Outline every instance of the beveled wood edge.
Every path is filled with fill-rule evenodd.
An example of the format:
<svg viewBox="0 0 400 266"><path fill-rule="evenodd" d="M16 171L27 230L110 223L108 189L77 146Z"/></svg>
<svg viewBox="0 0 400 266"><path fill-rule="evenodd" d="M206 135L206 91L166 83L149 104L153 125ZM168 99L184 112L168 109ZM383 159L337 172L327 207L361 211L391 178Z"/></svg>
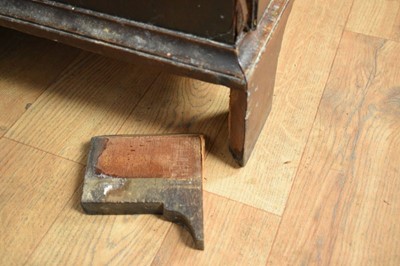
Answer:
<svg viewBox="0 0 400 266"><path fill-rule="evenodd" d="M206 37L198 36L193 34L187 33L150 24L143 22L137 21L130 19L107 14L80 7L76 7L71 5L53 1L49 0L29 0L29 1L38 3L52 7L56 7L68 11L73 11L81 14L106 20L113 22L118 22L119 24L126 25L132 27L139 27L153 31L157 31L163 34L178 38L182 38L207 45L223 48L230 50L234 45L227 43L217 41L208 39Z"/></svg>
<svg viewBox="0 0 400 266"><path fill-rule="evenodd" d="M287 10L291 8L294 0L273 0L268 6L268 10L267 10L259 23L257 30L248 33L238 40L237 45L238 57L239 63L245 76L250 76L255 67L262 58L262 56L276 31L281 20Z"/></svg>
<svg viewBox="0 0 400 266"><path fill-rule="evenodd" d="M268 12L272 14L264 16L257 30L243 34L236 44L237 47L182 33L102 14L77 8L72 9L65 4L50 4L44 0L36 1L0 0L0 26L6 27L67 44L75 47L126 61L161 67L176 74L186 76L213 83L224 85L233 89L247 89L245 74L252 65L251 63L262 51L278 22L280 16L284 11L284 7L277 11L270 8L275 5L271 3ZM272 3L280 2L289 2L289 0L276 0ZM70 19L68 23L64 21L63 14Z"/></svg>
<svg viewBox="0 0 400 266"><path fill-rule="evenodd" d="M243 85L243 74L237 60L236 51L234 47L195 37L175 31L171 36L171 31L152 26L147 26L142 23L131 22L129 25L124 23L118 18L110 21L110 17L105 18L82 13L76 13L72 10L53 5L49 5L39 2L12 0L0 0L0 25L41 37L57 41L86 50L131 62L143 64L157 65L174 73L236 88ZM64 22L68 18L68 23Z"/></svg>
<svg viewBox="0 0 400 266"><path fill-rule="evenodd" d="M273 0L257 29L241 36L233 48L219 47L209 43L197 42L187 38L183 33L180 39L166 35L156 27L152 30L142 27L138 23L137 27L126 27L122 24L90 16L85 17L87 23L97 26L97 31L86 31L90 36L86 36L81 25L87 25L81 21L75 16L79 23L63 23L61 18L63 14L74 15L72 11L68 13L63 9L51 6L53 19L59 23L60 28L53 28L49 22L42 24L43 20L48 19L47 15L48 10L42 10L43 6L36 2L12 0L0 0L0 25L38 36L54 40L93 52L138 64L144 64L156 66L173 73L194 78L208 82L224 85L231 89L231 99L233 90L241 90L241 103L234 106L232 100L230 106L230 148L235 159L241 166L245 165L256 143L259 131L252 133L252 138L246 137L251 129L247 120L247 100L252 90L256 89L249 82L254 79L254 73L260 60L265 61L269 53L265 53L268 47L281 19L288 16L285 12L287 8L292 6L294 0ZM110 37L101 39L102 34L111 32L116 33L122 28L125 34L114 34ZM144 36L145 42L154 46L149 52L147 45L139 45ZM170 47L172 53L162 46L170 42L174 44ZM277 58L280 48L280 44L271 57ZM242 113L233 119L232 113ZM265 114L261 127L264 123L268 114ZM176 53L181 55L180 57L172 56ZM275 75L276 70L271 71L271 75ZM265 78L274 80L275 76ZM271 105L269 99L265 104ZM123 36L134 36L127 39ZM232 128L236 132L233 137ZM141 38L135 40L136 35ZM278 66L276 61L274 67ZM181 35L177 31L176 35Z"/></svg>
<svg viewBox="0 0 400 266"><path fill-rule="evenodd" d="M245 166L250 157L272 107L272 101L279 56L283 37L286 26L294 0L274 0L270 8L275 9L275 14L272 9L270 14L264 17L261 29L248 35L239 48L243 51L239 56L245 77L245 85L242 90L232 90L230 97L229 126L229 140L231 153L240 166ZM248 54L244 48L249 49L254 52ZM250 47L249 44L258 44Z"/></svg>

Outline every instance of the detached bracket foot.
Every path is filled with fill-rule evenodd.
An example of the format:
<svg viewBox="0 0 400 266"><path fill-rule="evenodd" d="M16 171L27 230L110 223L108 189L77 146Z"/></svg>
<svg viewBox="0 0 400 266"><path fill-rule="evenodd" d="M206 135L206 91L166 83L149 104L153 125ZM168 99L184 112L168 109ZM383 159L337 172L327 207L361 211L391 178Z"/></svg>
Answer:
<svg viewBox="0 0 400 266"><path fill-rule="evenodd" d="M202 164L204 153L204 141L202 137L197 135L167 135L165 136L106 136L94 137L91 142L91 147L85 176L81 203L84 210L91 214L162 214L167 220L183 224L191 234L194 239L195 247L200 250L204 250L202 187Z"/></svg>

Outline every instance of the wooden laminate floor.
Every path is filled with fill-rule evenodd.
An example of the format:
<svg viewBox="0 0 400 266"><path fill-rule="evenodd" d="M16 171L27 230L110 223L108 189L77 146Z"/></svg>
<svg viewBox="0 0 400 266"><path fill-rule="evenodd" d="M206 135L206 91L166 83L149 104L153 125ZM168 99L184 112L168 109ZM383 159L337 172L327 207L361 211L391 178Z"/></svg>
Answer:
<svg viewBox="0 0 400 266"><path fill-rule="evenodd" d="M272 112L260 137L251 159L245 168L237 168L227 149L227 123L229 92L227 88L164 73L151 68L125 63L5 29L0 30L0 265L9 265L235 265L400 265L400 0L297 0L294 5L285 36L280 59ZM207 135L207 154L204 173L205 251L195 251L190 235L181 227L151 215L131 216L90 216L83 213L80 207L81 188L90 138L95 135L114 134L142 134L201 133Z"/></svg>

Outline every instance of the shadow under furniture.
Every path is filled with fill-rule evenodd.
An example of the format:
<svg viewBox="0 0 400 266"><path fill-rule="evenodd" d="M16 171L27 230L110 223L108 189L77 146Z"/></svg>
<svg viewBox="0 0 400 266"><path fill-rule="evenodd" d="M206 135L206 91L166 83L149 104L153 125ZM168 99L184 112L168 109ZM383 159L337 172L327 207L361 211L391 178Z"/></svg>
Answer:
<svg viewBox="0 0 400 266"><path fill-rule="evenodd" d="M149 64L177 74L194 78L208 82L224 85L230 88L229 132L229 144L231 153L241 166L245 165L250 156L271 109L278 58L284 31L294 0L162 0L118 1L96 0L0 0L0 25L34 35L71 45L89 51L140 64Z"/></svg>

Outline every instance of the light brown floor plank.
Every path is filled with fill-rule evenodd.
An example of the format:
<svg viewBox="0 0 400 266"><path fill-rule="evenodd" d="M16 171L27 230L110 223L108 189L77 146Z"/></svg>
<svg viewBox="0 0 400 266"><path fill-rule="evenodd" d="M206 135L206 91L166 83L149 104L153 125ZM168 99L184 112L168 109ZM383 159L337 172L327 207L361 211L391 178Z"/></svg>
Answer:
<svg viewBox="0 0 400 266"><path fill-rule="evenodd" d="M398 42L400 42L400 7L399 7L396 19L394 23L392 34L392 39Z"/></svg>
<svg viewBox="0 0 400 266"><path fill-rule="evenodd" d="M207 137L206 146L209 149L222 126L227 127L229 92L228 88L199 81L187 78L180 77L169 74L162 74L158 80L154 83L149 91L131 114L118 133L121 134L156 134L179 133L188 133L203 134Z"/></svg>
<svg viewBox="0 0 400 266"><path fill-rule="evenodd" d="M3 138L0 141L0 256L0 265L20 265L24 263L46 233L56 218L78 187L83 173L82 166L55 156L30 148L7 139Z"/></svg>
<svg viewBox="0 0 400 266"><path fill-rule="evenodd" d="M399 110L400 14L399 0L383 0L353 1L340 0L304 1L295 2L284 40L278 72L273 110L247 167L238 170L227 149L227 131L228 89L163 73L157 80L158 71L131 65L94 55L8 30L0 29L0 61L0 137L0 264L56 265L61 264L89 265L108 264L130 265L185 264L249 264L264 265L269 254L269 264L399 265L399 231L400 201L399 184L400 168ZM192 239L184 229L154 216L92 216L83 214L79 205L81 191L78 187L83 178L82 166L67 159L85 163L90 137L99 134L155 134L189 132L206 134L208 154L205 164L204 183L205 191L205 252L192 249ZM347 17L351 13L347 30L395 40L388 41L347 32L344 36L331 76L331 69ZM82 53L75 61L73 53ZM19 144L7 138L12 138L25 144ZM26 111L27 103L34 104ZM329 82L323 95L329 75ZM11 128L6 137L1 138Z"/></svg>
<svg viewBox="0 0 400 266"><path fill-rule="evenodd" d="M399 221L400 213L400 119L400 43L392 42L347 32L343 37L335 63L321 103L315 123L297 175L269 261L271 265L321 264L344 265L400 265L400 225Z"/></svg>
<svg viewBox="0 0 400 266"><path fill-rule="evenodd" d="M84 214L80 206L81 189L80 188L71 200L70 200L41 243L29 260L29 264L38 265L148 265L151 263L171 225L172 224L153 215L90 215Z"/></svg>
<svg viewBox="0 0 400 266"><path fill-rule="evenodd" d="M225 198L206 192L204 196L205 241L206 246L205 251L198 251L193 248L193 241L190 235L177 226L173 226L167 235L161 248L154 260L153 265L247 265L250 261L252 265L264 265L266 261L268 253L271 247L274 233L276 232L280 219L279 217Z"/></svg>
<svg viewBox="0 0 400 266"><path fill-rule="evenodd" d="M10 130L6 136L10 138L75 161L85 163L86 154L88 149L87 145L93 135L116 134L131 112L159 73L152 69L147 69L87 53L83 53L69 68L61 78L42 94L35 104L26 112Z"/></svg>
<svg viewBox="0 0 400 266"><path fill-rule="evenodd" d="M346 29L355 32L378 37L400 41L400 0L354 0L353 6Z"/></svg>
<svg viewBox="0 0 400 266"><path fill-rule="evenodd" d="M223 160L213 160L207 163L205 175L207 179L205 186L206 190L250 205L280 215L282 214L296 170L309 134L328 75L343 31L344 23L350 11L351 1L325 1L316 3L310 0L295 2L284 39L279 66L272 112L260 137L248 165L242 169L237 169L230 167L234 164L226 148L227 144L226 131L220 135L211 154Z"/></svg>
<svg viewBox="0 0 400 266"><path fill-rule="evenodd" d="M14 124L29 107L57 77L78 54L80 51L76 49L58 44L6 29L0 27L0 122L0 136L4 135L9 128Z"/></svg>

